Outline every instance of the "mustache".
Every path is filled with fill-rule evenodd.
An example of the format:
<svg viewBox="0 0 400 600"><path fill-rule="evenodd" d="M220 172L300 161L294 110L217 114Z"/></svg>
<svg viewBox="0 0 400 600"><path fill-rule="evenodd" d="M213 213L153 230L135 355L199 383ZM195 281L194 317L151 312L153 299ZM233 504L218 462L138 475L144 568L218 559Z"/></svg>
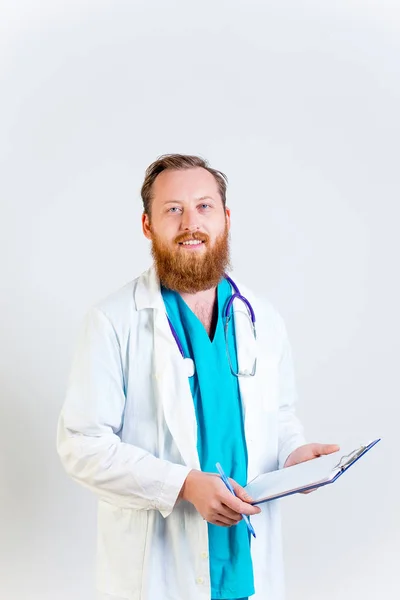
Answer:
<svg viewBox="0 0 400 600"><path fill-rule="evenodd" d="M196 253L181 251L170 242L164 242L154 233L152 240L151 251L160 281L166 288L180 292L194 293L218 285L225 271L230 269L229 252L229 239L228 229L215 239L215 243L205 245L204 250L199 257ZM210 242L210 236L200 231L189 232L185 231L176 236L175 241L196 240Z"/></svg>
<svg viewBox="0 0 400 600"><path fill-rule="evenodd" d="M209 241L209 237L207 234L200 232L195 232L197 233L189 234L182 234L176 237L174 241L176 242L174 243L182 243L187 241L194 240L200 241L206 243Z"/></svg>

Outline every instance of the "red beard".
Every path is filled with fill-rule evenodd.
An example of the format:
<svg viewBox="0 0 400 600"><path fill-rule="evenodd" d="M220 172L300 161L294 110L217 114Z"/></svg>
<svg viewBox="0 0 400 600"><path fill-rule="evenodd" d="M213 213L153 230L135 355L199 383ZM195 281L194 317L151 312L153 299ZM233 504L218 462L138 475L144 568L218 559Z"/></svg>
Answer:
<svg viewBox="0 0 400 600"><path fill-rule="evenodd" d="M182 234L174 240L174 247L171 247L160 240L161 239L152 231L152 253L157 273L162 284L169 289L182 293L194 293L216 287L223 277L226 270L230 268L229 245L229 231L226 227L224 232L218 237L211 248L209 244L209 237L206 233L197 232L193 234ZM207 249L199 253L181 248L178 244L191 239L203 241Z"/></svg>

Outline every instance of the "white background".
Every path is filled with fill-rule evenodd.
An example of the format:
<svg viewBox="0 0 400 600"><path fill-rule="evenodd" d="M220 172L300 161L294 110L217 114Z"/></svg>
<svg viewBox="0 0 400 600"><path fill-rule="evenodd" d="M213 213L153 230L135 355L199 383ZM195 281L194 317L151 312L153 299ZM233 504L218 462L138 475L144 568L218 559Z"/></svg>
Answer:
<svg viewBox="0 0 400 600"><path fill-rule="evenodd" d="M140 232L140 188L146 166L162 152L200 153L230 178L228 201L233 217L233 259L236 277L270 299L285 317L293 347L300 400L299 410L309 440L357 444L382 435L382 442L335 485L312 494L282 501L288 600L372 600L399 597L400 524L398 471L399 373L399 262L400 6L395 0L281 1L103 1L2 1L0 12L0 119L1 277L0 314L1 345L0 538L0 597L9 600L92 600L95 551L95 499L65 476L55 451L56 422L63 401L76 335L82 318L90 305L135 277L150 264L148 244Z"/></svg>

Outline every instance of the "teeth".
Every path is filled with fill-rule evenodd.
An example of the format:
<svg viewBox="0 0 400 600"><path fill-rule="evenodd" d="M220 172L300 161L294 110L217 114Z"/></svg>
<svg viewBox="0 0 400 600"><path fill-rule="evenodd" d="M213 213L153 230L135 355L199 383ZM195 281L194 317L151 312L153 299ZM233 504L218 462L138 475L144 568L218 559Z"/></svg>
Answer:
<svg viewBox="0 0 400 600"><path fill-rule="evenodd" d="M188 240L190 241L186 241L181 244L185 245L197 245L201 243L203 243L199 240Z"/></svg>

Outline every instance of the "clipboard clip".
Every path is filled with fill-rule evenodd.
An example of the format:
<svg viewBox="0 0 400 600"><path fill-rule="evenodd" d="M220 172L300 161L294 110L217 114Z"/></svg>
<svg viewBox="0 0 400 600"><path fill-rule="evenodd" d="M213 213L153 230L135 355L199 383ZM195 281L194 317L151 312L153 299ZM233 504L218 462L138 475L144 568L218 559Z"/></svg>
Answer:
<svg viewBox="0 0 400 600"><path fill-rule="evenodd" d="M346 469L354 462L367 450L368 450L372 443L365 444L367 445L362 445L357 449L346 455L342 456L339 462L334 468L334 470L338 469L342 471Z"/></svg>

